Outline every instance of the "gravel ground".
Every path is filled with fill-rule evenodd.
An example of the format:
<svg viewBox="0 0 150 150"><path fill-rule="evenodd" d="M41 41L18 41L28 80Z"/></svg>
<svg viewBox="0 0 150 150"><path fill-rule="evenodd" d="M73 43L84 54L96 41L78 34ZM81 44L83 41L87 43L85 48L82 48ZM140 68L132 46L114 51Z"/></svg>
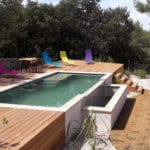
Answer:
<svg viewBox="0 0 150 150"><path fill-rule="evenodd" d="M73 139L68 142L70 143L65 144L65 146L63 150L93 150L92 145L93 145L92 142L93 144L93 139L91 139L85 140L84 136L83 136L78 139L78 140L74 138ZM97 143L96 150L116 150L116 149L112 144L110 141L108 136L104 135L100 136L97 138L99 139Z"/></svg>

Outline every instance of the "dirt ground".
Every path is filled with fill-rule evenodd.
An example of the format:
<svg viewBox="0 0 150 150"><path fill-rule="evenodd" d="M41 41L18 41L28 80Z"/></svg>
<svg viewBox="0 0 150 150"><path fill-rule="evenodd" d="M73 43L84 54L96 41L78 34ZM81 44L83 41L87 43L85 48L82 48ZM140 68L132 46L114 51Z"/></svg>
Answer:
<svg viewBox="0 0 150 150"><path fill-rule="evenodd" d="M140 95L134 98L127 99L127 100L119 117L113 128L112 132L111 133L111 137L110 137L113 144L117 149L118 150L150 150L150 90L146 90L143 95Z"/></svg>

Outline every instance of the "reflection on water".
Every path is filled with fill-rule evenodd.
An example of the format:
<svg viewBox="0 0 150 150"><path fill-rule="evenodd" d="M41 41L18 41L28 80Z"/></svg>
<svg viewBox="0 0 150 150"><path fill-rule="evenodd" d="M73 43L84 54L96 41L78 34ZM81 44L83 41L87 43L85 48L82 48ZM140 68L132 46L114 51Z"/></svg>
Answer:
<svg viewBox="0 0 150 150"><path fill-rule="evenodd" d="M32 83L28 85L21 88L21 90L26 91L32 91L30 92L37 90L39 86L35 83Z"/></svg>

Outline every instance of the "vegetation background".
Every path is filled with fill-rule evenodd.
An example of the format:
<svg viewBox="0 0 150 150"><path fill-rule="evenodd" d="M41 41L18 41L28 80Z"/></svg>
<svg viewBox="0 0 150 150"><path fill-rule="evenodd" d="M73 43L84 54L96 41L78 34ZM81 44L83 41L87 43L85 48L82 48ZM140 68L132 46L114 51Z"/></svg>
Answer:
<svg viewBox="0 0 150 150"><path fill-rule="evenodd" d="M66 50L69 56L73 59L80 59L84 58L85 49L92 49L94 58L95 60L104 61L110 61L122 63L129 68L133 68L136 63L150 63L150 31L145 31L138 22L134 23L129 17L129 13L126 8L106 9L101 8L99 0L61 0L59 4L55 6L51 4L42 4L28 0L27 5L23 5L21 0L0 0L0 58L13 57L23 57L32 56L41 57L41 50L47 50L50 54L53 59L59 59L59 50Z"/></svg>

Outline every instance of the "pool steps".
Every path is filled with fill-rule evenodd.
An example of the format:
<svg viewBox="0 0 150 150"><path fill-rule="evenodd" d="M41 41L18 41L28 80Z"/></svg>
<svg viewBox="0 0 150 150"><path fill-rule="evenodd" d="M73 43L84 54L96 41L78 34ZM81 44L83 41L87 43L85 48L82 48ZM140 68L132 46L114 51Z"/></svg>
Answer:
<svg viewBox="0 0 150 150"><path fill-rule="evenodd" d="M55 75L48 77L50 78L43 79L44 82L50 84L48 83L55 84L56 84L61 81L72 76L73 75L67 74L57 74Z"/></svg>

